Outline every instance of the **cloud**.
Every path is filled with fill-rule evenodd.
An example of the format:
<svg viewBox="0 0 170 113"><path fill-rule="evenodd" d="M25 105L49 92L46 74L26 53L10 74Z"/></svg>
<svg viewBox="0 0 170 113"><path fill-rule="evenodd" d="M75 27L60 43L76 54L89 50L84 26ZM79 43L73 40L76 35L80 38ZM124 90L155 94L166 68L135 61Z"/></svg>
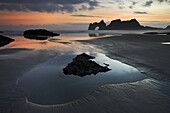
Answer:
<svg viewBox="0 0 170 113"><path fill-rule="evenodd" d="M132 2L132 5L135 5L139 2Z"/></svg>
<svg viewBox="0 0 170 113"><path fill-rule="evenodd" d="M150 14L147 12L136 11L133 13L138 14Z"/></svg>
<svg viewBox="0 0 170 113"><path fill-rule="evenodd" d="M132 8L139 2L132 2L132 3L129 7L130 9L134 9Z"/></svg>
<svg viewBox="0 0 170 113"><path fill-rule="evenodd" d="M170 0L156 0L161 3L164 2L170 3Z"/></svg>
<svg viewBox="0 0 170 113"><path fill-rule="evenodd" d="M69 12L69 13L78 11L83 10L92 10L99 6L99 2L95 0L0 0L0 10L18 11L27 11L44 12Z"/></svg>
<svg viewBox="0 0 170 113"><path fill-rule="evenodd" d="M70 16L79 17L90 17L101 18L101 16L97 16L87 15L83 15L79 14L81 15L72 15Z"/></svg>
<svg viewBox="0 0 170 113"><path fill-rule="evenodd" d="M57 31L55 30L71 30L69 29L76 30L84 30L88 29L88 27L89 23L67 23L63 25L52 24L44 25L2 25L0 26L0 30L4 31L7 30L15 30L17 29L19 31L23 31L29 29L42 29L53 30Z"/></svg>
<svg viewBox="0 0 170 113"><path fill-rule="evenodd" d="M126 7L121 6L117 7L120 9L124 9Z"/></svg>
<svg viewBox="0 0 170 113"><path fill-rule="evenodd" d="M149 7L153 4L153 1L146 1L146 3L142 6Z"/></svg>
<svg viewBox="0 0 170 113"><path fill-rule="evenodd" d="M160 3L168 3L166 4L170 5L170 0L156 0Z"/></svg>
<svg viewBox="0 0 170 113"><path fill-rule="evenodd" d="M161 3L165 1L163 0L156 0Z"/></svg>

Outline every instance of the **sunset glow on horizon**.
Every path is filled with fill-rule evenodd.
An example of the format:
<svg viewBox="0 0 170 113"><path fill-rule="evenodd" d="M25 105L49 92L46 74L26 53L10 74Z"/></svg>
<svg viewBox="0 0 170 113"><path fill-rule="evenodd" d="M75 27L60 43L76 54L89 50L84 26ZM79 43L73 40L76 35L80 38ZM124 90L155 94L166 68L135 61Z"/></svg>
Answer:
<svg viewBox="0 0 170 113"><path fill-rule="evenodd" d="M1 25L0 29L8 29L10 25L14 27L11 28L19 27L17 26L21 25L25 28L32 26L48 26L53 25L54 29L59 29L61 30L66 28L64 26L70 25L76 29L82 29L86 30L89 23L94 22L98 22L103 19L108 24L111 20L118 19L127 20L135 18L143 25L148 25L156 27L167 27L170 23L170 0L146 0L142 1L134 0L104 0L106 1L98 0L62 0L64 1L56 0L49 1L47 0L24 0L17 2L19 0L0 0L0 15L1 13L0 24ZM56 24L56 28L55 27Z"/></svg>

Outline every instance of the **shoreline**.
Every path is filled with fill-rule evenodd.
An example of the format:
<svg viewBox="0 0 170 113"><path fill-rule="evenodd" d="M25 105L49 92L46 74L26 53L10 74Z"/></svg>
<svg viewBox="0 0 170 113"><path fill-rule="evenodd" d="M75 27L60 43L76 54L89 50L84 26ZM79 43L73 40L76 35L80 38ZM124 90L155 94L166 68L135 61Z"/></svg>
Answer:
<svg viewBox="0 0 170 113"><path fill-rule="evenodd" d="M170 52L168 53L169 48L170 50L170 45L165 45L160 43L166 42L170 42L170 37L167 35L155 35L135 34L124 34L121 36L112 36L87 40L77 40L77 41L82 43L95 45L98 48L104 50L106 55L111 58L117 60L118 60L123 63L130 65L136 68L142 73L146 74L147 76L158 80L165 81L170 81Z"/></svg>

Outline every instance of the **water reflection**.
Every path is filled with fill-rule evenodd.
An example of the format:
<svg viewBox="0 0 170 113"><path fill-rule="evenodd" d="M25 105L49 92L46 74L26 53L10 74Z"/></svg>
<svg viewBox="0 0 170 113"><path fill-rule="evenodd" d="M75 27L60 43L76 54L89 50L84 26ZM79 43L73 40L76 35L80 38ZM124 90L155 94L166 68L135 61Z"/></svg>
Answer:
<svg viewBox="0 0 170 113"><path fill-rule="evenodd" d="M89 33L89 37L96 37L105 36L109 34L97 33Z"/></svg>
<svg viewBox="0 0 170 113"><path fill-rule="evenodd" d="M106 84L113 84L122 83L133 82L145 79L146 77L133 67L127 65L115 60L113 60L109 58L103 54L99 53L90 53L90 55L97 57L93 60L101 65L104 65L103 62L107 63L105 64L110 64L109 68L113 70L110 71L105 73L100 73L95 76L86 76L82 78L82 77L70 75L64 75L62 70L67 64L69 62L77 55L71 53L67 54L59 56L49 61L34 68L27 73L19 80L18 85L22 86L24 88L29 92L27 98L30 101L34 103L42 104L47 105L56 104L60 104L70 102L80 98L86 95L90 92L96 89L96 88Z"/></svg>
<svg viewBox="0 0 170 113"><path fill-rule="evenodd" d="M160 44L166 45L170 45L170 42L163 42Z"/></svg>

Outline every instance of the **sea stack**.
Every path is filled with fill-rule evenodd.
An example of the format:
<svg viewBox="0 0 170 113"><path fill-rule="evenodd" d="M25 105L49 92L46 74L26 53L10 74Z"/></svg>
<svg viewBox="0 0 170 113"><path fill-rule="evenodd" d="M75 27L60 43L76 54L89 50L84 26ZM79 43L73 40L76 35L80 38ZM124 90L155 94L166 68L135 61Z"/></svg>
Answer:
<svg viewBox="0 0 170 113"><path fill-rule="evenodd" d="M48 31L44 29L36 29L34 30L29 30L25 31L23 35L24 35L25 38L32 39L41 40L45 40L49 38L49 37L58 36L61 34L50 32L52 31Z"/></svg>
<svg viewBox="0 0 170 113"><path fill-rule="evenodd" d="M170 25L165 28L168 30L170 30Z"/></svg>
<svg viewBox="0 0 170 113"><path fill-rule="evenodd" d="M112 20L109 25L105 25L107 24L103 22L105 21L101 20L98 24L97 22L91 23L90 24L88 30L94 30L98 27L100 28L97 30L158 30L163 28L155 28L147 26L143 26L135 19L133 19L125 21L121 21L121 19L115 19L117 20Z"/></svg>
<svg viewBox="0 0 170 113"><path fill-rule="evenodd" d="M2 35L1 35L0 36L0 47L4 46L16 40L13 39Z"/></svg>
<svg viewBox="0 0 170 113"><path fill-rule="evenodd" d="M107 29L106 22L105 24L104 20L101 20L99 23L95 22L94 23L90 23L88 30L95 30L98 26L99 29L97 30L106 30Z"/></svg>
<svg viewBox="0 0 170 113"><path fill-rule="evenodd" d="M111 23L107 26L107 30L128 30L126 29L131 30L141 29L144 27L142 26L141 26L139 22L135 19L132 19L128 21L122 21L119 19L111 21Z"/></svg>

